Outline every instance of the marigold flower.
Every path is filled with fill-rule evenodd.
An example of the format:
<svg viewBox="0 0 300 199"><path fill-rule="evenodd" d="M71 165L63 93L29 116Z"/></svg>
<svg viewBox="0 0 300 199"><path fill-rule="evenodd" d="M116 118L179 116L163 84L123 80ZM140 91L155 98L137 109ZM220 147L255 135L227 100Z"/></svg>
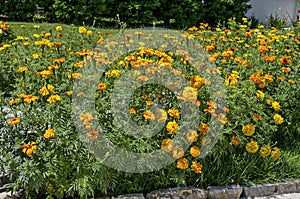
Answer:
<svg viewBox="0 0 300 199"><path fill-rule="evenodd" d="M180 119L180 112L176 109L169 109L168 112L169 115L175 119Z"/></svg>
<svg viewBox="0 0 300 199"><path fill-rule="evenodd" d="M188 162L189 161L185 158L182 158L178 160L177 163L177 168L182 169L187 169L189 167Z"/></svg>
<svg viewBox="0 0 300 199"><path fill-rule="evenodd" d="M277 114L276 113L273 117L274 120L276 124L282 124L284 121L283 117L281 115Z"/></svg>
<svg viewBox="0 0 300 199"><path fill-rule="evenodd" d="M259 147L257 142L256 141L252 141L246 144L246 150L250 153L256 153L258 151Z"/></svg>
<svg viewBox="0 0 300 199"><path fill-rule="evenodd" d="M256 93L257 97L262 98L266 97L265 96L264 92L260 90L259 91L258 89Z"/></svg>
<svg viewBox="0 0 300 199"><path fill-rule="evenodd" d="M73 91L66 91L66 94L69 95L69 96L73 94Z"/></svg>
<svg viewBox="0 0 300 199"><path fill-rule="evenodd" d="M21 118L11 118L9 122L10 125L14 125L19 124L21 120L19 119Z"/></svg>
<svg viewBox="0 0 300 199"><path fill-rule="evenodd" d="M134 114L136 114L136 110L134 108L130 108L129 113L133 115Z"/></svg>
<svg viewBox="0 0 300 199"><path fill-rule="evenodd" d="M279 102L275 101L273 101L272 104L272 106L275 111L279 111L280 110L280 106Z"/></svg>
<svg viewBox="0 0 300 199"><path fill-rule="evenodd" d="M289 67L283 67L282 66L281 71L287 73L291 71L291 68Z"/></svg>
<svg viewBox="0 0 300 199"><path fill-rule="evenodd" d="M28 71L28 67L19 67L18 70L18 72L23 72Z"/></svg>
<svg viewBox="0 0 300 199"><path fill-rule="evenodd" d="M161 144L161 149L167 152L171 152L174 148L174 143L172 139L168 138L167 138L163 140Z"/></svg>
<svg viewBox="0 0 300 199"><path fill-rule="evenodd" d="M55 130L51 128L49 128L45 131L44 136L44 138L49 139L50 138L54 138L55 136Z"/></svg>
<svg viewBox="0 0 300 199"><path fill-rule="evenodd" d="M270 145L264 145L266 146L262 146L260 150L260 155L263 157L270 155L271 151L271 149Z"/></svg>
<svg viewBox="0 0 300 199"><path fill-rule="evenodd" d="M46 100L51 104L53 104L61 100L61 97L58 95L52 95Z"/></svg>
<svg viewBox="0 0 300 199"><path fill-rule="evenodd" d="M242 130L246 136L252 136L255 132L255 125L251 124L248 124L244 126L243 125Z"/></svg>
<svg viewBox="0 0 300 199"><path fill-rule="evenodd" d="M280 58L280 62L284 64L288 64L292 62L291 61L287 56L284 56Z"/></svg>
<svg viewBox="0 0 300 199"><path fill-rule="evenodd" d="M156 118L161 122L165 122L167 120L168 116L166 111L162 109L159 109L156 114Z"/></svg>
<svg viewBox="0 0 300 199"><path fill-rule="evenodd" d="M253 119L257 121L261 120L261 116L258 114L254 114L253 117Z"/></svg>
<svg viewBox="0 0 300 199"><path fill-rule="evenodd" d="M182 158L184 155L184 150L181 148L177 146L175 148L174 146L173 153L173 157L177 159Z"/></svg>
<svg viewBox="0 0 300 199"><path fill-rule="evenodd" d="M37 146L36 142L30 142L32 143L25 144L21 146L22 150L22 152L29 156L32 155L35 150L38 149L38 144Z"/></svg>
<svg viewBox="0 0 300 199"><path fill-rule="evenodd" d="M46 96L49 95L49 92L45 84L40 90L39 92L42 96Z"/></svg>
<svg viewBox="0 0 300 199"><path fill-rule="evenodd" d="M98 138L99 134L99 132L95 129L93 129L87 133L88 137L92 140L96 140Z"/></svg>
<svg viewBox="0 0 300 199"><path fill-rule="evenodd" d="M202 169L203 167L201 163L200 165L200 163L196 161L192 161L191 169L196 173L198 173L196 174L202 173Z"/></svg>
<svg viewBox="0 0 300 199"><path fill-rule="evenodd" d="M210 129L208 125L205 123L201 123L198 128L198 129L202 134L203 135L205 136Z"/></svg>
<svg viewBox="0 0 300 199"><path fill-rule="evenodd" d="M106 89L107 87L108 86L104 83L99 83L98 85L98 89L102 90L102 91Z"/></svg>
<svg viewBox="0 0 300 199"><path fill-rule="evenodd" d="M62 27L61 26L57 26L55 27L56 31L62 31Z"/></svg>
<svg viewBox="0 0 300 199"><path fill-rule="evenodd" d="M221 113L219 114L218 115L218 121L222 123L224 126L227 122L227 118L225 114Z"/></svg>
<svg viewBox="0 0 300 199"><path fill-rule="evenodd" d="M149 110L146 110L143 115L143 116L146 120L151 121L155 119L155 115Z"/></svg>
<svg viewBox="0 0 300 199"><path fill-rule="evenodd" d="M190 154L195 158L199 156L201 152L200 153L200 149L196 146L192 146L190 149Z"/></svg>
<svg viewBox="0 0 300 199"><path fill-rule="evenodd" d="M239 137L237 136L232 136L232 140L231 143L236 146L238 146L240 143Z"/></svg>
<svg viewBox="0 0 300 199"><path fill-rule="evenodd" d="M72 76L74 79L81 79L83 75L81 74L83 73L73 73Z"/></svg>
<svg viewBox="0 0 300 199"><path fill-rule="evenodd" d="M78 32L81 34L83 34L87 32L87 29L85 27L81 26L78 28Z"/></svg>
<svg viewBox="0 0 300 199"><path fill-rule="evenodd" d="M38 76L42 76L44 78L48 78L52 76L52 72L49 70L46 70L42 71L37 74Z"/></svg>
<svg viewBox="0 0 300 199"><path fill-rule="evenodd" d="M274 147L271 152L271 156L274 160L278 159L281 155L281 152L278 147Z"/></svg>
<svg viewBox="0 0 300 199"><path fill-rule="evenodd" d="M27 95L23 96L24 100L25 103L29 104L38 100L38 96L34 96L30 94L31 95Z"/></svg>
<svg viewBox="0 0 300 199"><path fill-rule="evenodd" d="M179 126L176 122L177 121L170 122L172 121L168 122L167 126L166 124L166 128L168 132L168 133L172 134L176 133L177 130L178 132Z"/></svg>
<svg viewBox="0 0 300 199"><path fill-rule="evenodd" d="M198 138L199 135L198 134L196 130L190 130L186 135L186 139L190 142L196 142Z"/></svg>

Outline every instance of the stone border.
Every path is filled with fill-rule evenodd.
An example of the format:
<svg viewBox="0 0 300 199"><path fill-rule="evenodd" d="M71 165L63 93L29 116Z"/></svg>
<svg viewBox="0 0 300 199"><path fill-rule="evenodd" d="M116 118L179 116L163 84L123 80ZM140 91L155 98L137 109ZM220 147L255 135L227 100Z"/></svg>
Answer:
<svg viewBox="0 0 300 199"><path fill-rule="evenodd" d="M183 187L157 190L146 194L138 193L122 195L115 197L108 197L110 196L91 198L92 199L240 199L248 199L258 197L262 197L286 194L295 193L299 193L300 197L300 178L299 180L287 181L280 182L272 184L268 183L255 185L248 185L242 186L238 185L222 186L211 186L206 189L195 187L191 187L181 188ZM5 191L5 188L1 187L4 184L0 182L0 193ZM4 178L2 176L0 179Z"/></svg>

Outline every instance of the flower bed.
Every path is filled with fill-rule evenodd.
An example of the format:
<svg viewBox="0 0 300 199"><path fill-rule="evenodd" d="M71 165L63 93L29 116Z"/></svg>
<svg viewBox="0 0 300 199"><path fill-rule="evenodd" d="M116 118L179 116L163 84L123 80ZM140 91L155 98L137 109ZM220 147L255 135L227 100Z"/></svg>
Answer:
<svg viewBox="0 0 300 199"><path fill-rule="evenodd" d="M230 29L218 28L212 31L207 24L202 24L198 27L192 27L183 34L177 33L178 39L166 34L160 35L164 42L155 48L144 47L143 41L149 39L143 31L135 31L125 35L124 40L133 48L135 40L140 48L124 51L114 39L121 39L113 34L86 27L50 26L43 30L41 25L14 27L23 29L27 35L19 35L15 39L2 44L0 58L0 68L4 81L1 82L1 103L7 107L5 113L1 108L1 152L3 169L8 172L13 182L8 187L15 190L24 188L28 197L72 197L77 195L83 197L99 192L105 195L112 195L142 192L146 193L157 189L178 186L201 186L237 184L246 184L252 182L266 182L299 177L299 140L300 136L299 115L299 38L299 24L289 30L265 29L262 25L255 29L250 29L250 22L243 18L243 24L238 24L234 21L230 21ZM174 41L185 41L189 44L199 43L203 48L204 62L194 62L188 51L172 51L164 47ZM117 146L127 151L121 155L112 146ZM216 79L221 82L222 91L215 87ZM149 155L143 159L137 159L136 153ZM114 53L118 54L113 61L108 59L109 55ZM141 172L144 165L148 165L147 172ZM160 156L150 154L154 151L159 151ZM161 160L153 164L155 158ZM104 64L105 68L97 68ZM151 130L145 131L149 125Z"/></svg>

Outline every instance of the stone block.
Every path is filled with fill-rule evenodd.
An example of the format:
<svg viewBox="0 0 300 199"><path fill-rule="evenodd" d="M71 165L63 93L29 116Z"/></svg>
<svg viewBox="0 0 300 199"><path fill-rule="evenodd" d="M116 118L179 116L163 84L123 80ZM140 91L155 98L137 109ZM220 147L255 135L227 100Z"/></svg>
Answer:
<svg viewBox="0 0 300 199"><path fill-rule="evenodd" d="M216 186L214 187L209 187L208 190L209 190L208 195L208 199L231 199L240 198L241 194L242 194L243 188L239 186L225 186L227 187L220 186Z"/></svg>
<svg viewBox="0 0 300 199"><path fill-rule="evenodd" d="M277 186L274 184L262 184L260 185L255 185L247 186L243 187L243 195L246 197L256 197L265 196L274 195L272 194L276 193Z"/></svg>
<svg viewBox="0 0 300 199"><path fill-rule="evenodd" d="M280 194L295 193L297 192L297 188L296 183L292 182L281 182L277 184L277 192L275 193Z"/></svg>

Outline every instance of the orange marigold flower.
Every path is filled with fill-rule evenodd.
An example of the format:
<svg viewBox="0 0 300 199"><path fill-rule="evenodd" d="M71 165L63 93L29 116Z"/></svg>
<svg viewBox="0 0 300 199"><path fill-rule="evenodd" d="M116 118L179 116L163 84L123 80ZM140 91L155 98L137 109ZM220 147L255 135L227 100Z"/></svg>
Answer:
<svg viewBox="0 0 300 199"><path fill-rule="evenodd" d="M146 110L143 115L143 116L146 120L151 121L155 119L155 115L149 110Z"/></svg>
<svg viewBox="0 0 300 199"><path fill-rule="evenodd" d="M261 82L260 81L260 77L254 76L256 75L251 75L249 79L254 82L257 83Z"/></svg>
<svg viewBox="0 0 300 199"><path fill-rule="evenodd" d="M261 45L258 47L258 51L261 52L267 52L270 50L265 46Z"/></svg>
<svg viewBox="0 0 300 199"><path fill-rule="evenodd" d="M129 111L129 113L133 115L134 114L136 114L136 110L134 108L130 108Z"/></svg>
<svg viewBox="0 0 300 199"><path fill-rule="evenodd" d="M187 169L189 167L188 162L189 161L185 158L182 158L178 160L177 163L177 168L182 169Z"/></svg>
<svg viewBox="0 0 300 199"><path fill-rule="evenodd" d="M222 123L224 126L227 122L227 118L225 114L221 113L218 115L218 121Z"/></svg>
<svg viewBox="0 0 300 199"><path fill-rule="evenodd" d="M192 146L190 149L190 154L195 158L201 155L199 154L201 153L199 148L196 146Z"/></svg>
<svg viewBox="0 0 300 199"><path fill-rule="evenodd" d="M92 140L96 140L98 138L99 134L99 132L95 129L90 130L92 131L87 132L88 137Z"/></svg>
<svg viewBox="0 0 300 199"><path fill-rule="evenodd" d="M32 143L25 144L21 146L22 150L22 152L29 156L32 155L35 150L38 149L38 144L37 146L36 142L30 142Z"/></svg>
<svg viewBox="0 0 300 199"><path fill-rule="evenodd" d="M253 117L253 119L257 121L261 120L261 116L258 114L254 114Z"/></svg>
<svg viewBox="0 0 300 199"><path fill-rule="evenodd" d="M287 73L291 71L291 68L289 67L283 67L282 66L281 71Z"/></svg>
<svg viewBox="0 0 300 199"><path fill-rule="evenodd" d="M284 64L288 64L292 62L291 61L287 56L284 56L280 58L280 62Z"/></svg>
<svg viewBox="0 0 300 199"><path fill-rule="evenodd" d="M102 91L106 89L107 87L108 86L104 83L99 83L98 85L98 89L102 90Z"/></svg>
<svg viewBox="0 0 300 199"><path fill-rule="evenodd" d="M38 96L34 96L30 94L31 95L27 95L23 96L24 100L25 103L29 104L38 100Z"/></svg>
<svg viewBox="0 0 300 199"><path fill-rule="evenodd" d="M40 72L38 72L40 73L36 75L41 76L44 78L48 78L52 76L52 72L49 70L45 70Z"/></svg>
<svg viewBox="0 0 300 199"><path fill-rule="evenodd" d="M202 168L203 168L202 164L198 163L200 162L194 161L193 160L191 167L191 168L194 172L198 174L201 173L202 173Z"/></svg>
<svg viewBox="0 0 300 199"><path fill-rule="evenodd" d="M19 124L21 120L19 119L21 118L11 118L9 122L10 125L14 125Z"/></svg>
<svg viewBox="0 0 300 199"><path fill-rule="evenodd" d="M236 146L238 146L240 143L239 137L237 136L232 136L232 140L231 143Z"/></svg>
<svg viewBox="0 0 300 199"><path fill-rule="evenodd" d="M28 67L19 67L18 70L18 72L23 72L28 71Z"/></svg>
<svg viewBox="0 0 300 199"><path fill-rule="evenodd" d="M210 129L208 125L205 123L201 123L198 128L198 129L202 134L203 135L205 136Z"/></svg>

